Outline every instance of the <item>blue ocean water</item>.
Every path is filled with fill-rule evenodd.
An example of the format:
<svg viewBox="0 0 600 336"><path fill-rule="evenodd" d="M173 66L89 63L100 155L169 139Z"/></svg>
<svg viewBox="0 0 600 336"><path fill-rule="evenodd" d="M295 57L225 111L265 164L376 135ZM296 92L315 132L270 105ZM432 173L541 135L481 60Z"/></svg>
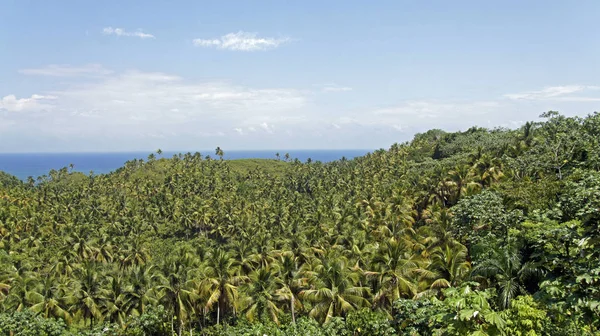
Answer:
<svg viewBox="0 0 600 336"><path fill-rule="evenodd" d="M91 170L96 174L108 173L122 166L127 161L135 159L146 159L151 152L124 152L122 153L20 153L0 154L0 170L25 180L30 176L35 177L48 174L50 170L63 168L73 164L74 170L88 174ZM279 150L225 151L224 159L260 158L265 159L275 159L278 152L282 160L285 154L289 152L291 160L296 158L304 162L309 158L315 161L330 162L344 157L348 159L364 155L371 150ZM178 153L165 151L159 157L169 158ZM214 149L209 151L200 151L204 156L208 155L215 157Z"/></svg>

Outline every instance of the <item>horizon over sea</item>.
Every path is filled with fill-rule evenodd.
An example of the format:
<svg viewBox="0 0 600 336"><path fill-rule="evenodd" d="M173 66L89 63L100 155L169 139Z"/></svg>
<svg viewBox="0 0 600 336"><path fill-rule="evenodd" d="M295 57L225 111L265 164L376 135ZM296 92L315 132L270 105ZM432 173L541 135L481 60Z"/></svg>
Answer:
<svg viewBox="0 0 600 336"><path fill-rule="evenodd" d="M0 171L13 175L22 180L26 180L29 176L36 177L46 175L53 169L57 170L73 164L73 170L87 174L92 171L96 174L104 174L109 173L123 166L125 162L135 159L147 159L148 155L156 152L135 151L137 152L120 152L92 153L77 152L71 153L0 153ZM276 159L276 153L280 153L280 157L283 161L285 153L290 153L290 160L297 159L304 162L309 158L314 161L330 162L344 158L350 159L364 155L375 150L361 149L346 149L340 150L325 149L321 150L236 150L224 151L224 160L257 158L262 159ZM169 158L180 153L184 154L189 151L164 151L158 158ZM204 156L216 157L214 150L199 151Z"/></svg>

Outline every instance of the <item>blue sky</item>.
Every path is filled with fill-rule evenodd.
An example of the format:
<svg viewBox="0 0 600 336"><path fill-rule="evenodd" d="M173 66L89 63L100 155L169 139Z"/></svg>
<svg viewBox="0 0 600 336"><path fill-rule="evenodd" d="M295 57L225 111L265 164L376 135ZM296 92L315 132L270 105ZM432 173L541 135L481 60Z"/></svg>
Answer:
<svg viewBox="0 0 600 336"><path fill-rule="evenodd" d="M434 127L457 131L473 125L515 127L550 109L569 115L584 115L600 110L600 30L597 24L599 1L264 1L51 1L1 0L0 5L0 152L40 152L162 150L241 149L380 148L411 139L414 134Z"/></svg>

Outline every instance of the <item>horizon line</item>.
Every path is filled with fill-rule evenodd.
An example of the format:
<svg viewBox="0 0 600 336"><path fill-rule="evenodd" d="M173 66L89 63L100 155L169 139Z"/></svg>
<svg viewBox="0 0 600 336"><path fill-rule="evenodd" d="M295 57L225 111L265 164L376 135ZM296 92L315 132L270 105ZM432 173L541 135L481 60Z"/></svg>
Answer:
<svg viewBox="0 0 600 336"><path fill-rule="evenodd" d="M309 148L295 149L229 149L221 148L226 156L228 152L262 152L273 151L275 155L278 152L285 155L285 151L291 152L304 151L372 151L386 148L381 147L379 148L329 148L313 149ZM0 152L0 155L15 154L140 154L138 153L157 154L158 149L154 150L147 150L111 151L33 151L11 152ZM198 152L200 153L209 151L213 153L216 149L191 150L161 150L163 154L166 153L194 153Z"/></svg>

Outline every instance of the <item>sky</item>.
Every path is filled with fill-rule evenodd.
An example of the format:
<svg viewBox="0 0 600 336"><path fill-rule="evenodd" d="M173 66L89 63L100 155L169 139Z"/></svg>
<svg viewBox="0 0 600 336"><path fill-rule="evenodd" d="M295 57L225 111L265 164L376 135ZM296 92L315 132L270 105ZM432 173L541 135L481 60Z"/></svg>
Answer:
<svg viewBox="0 0 600 336"><path fill-rule="evenodd" d="M472 126L515 128L549 110L557 110L566 115L586 115L600 110L600 27L597 23L600 1L466 1L278 1L158 1L0 0L0 152L97 152L151 150L251 149L375 149L410 140L416 134L436 127L449 131L464 130Z"/></svg>

